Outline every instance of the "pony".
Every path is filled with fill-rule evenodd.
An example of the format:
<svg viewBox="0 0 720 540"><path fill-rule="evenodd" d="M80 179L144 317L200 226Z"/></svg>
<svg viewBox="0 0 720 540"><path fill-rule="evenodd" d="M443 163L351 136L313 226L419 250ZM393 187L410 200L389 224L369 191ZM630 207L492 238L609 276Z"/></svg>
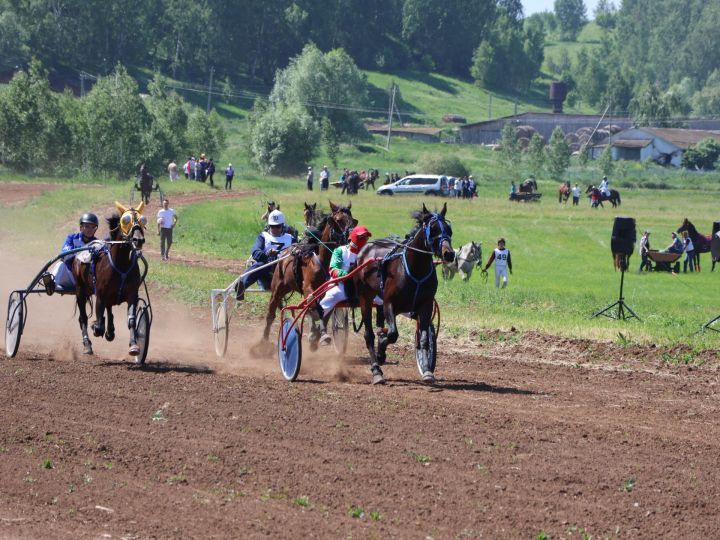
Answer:
<svg viewBox="0 0 720 540"><path fill-rule="evenodd" d="M593 190L597 190L597 198L599 206L603 206L602 201L609 201L612 205L613 209L614 208L621 205L621 199L620 195L618 191L614 189L610 189L610 195L605 195L596 187L589 185L584 193L588 194L592 194Z"/></svg>
<svg viewBox="0 0 720 540"><path fill-rule="evenodd" d="M443 262L442 269L442 275L445 280L452 280L457 272L464 281L468 281L471 276L473 269L482 265L482 242L475 243L474 241L464 245L455 251L455 257L453 263Z"/></svg>
<svg viewBox="0 0 720 540"><path fill-rule="evenodd" d="M696 271L700 272L700 254L712 251L711 250L711 245L712 237L710 236L699 233L691 221L687 218L685 218L680 226L676 231L676 233L681 234L686 231L693 244L694 250L693 260ZM715 264L717 261L713 256L711 271L714 271Z"/></svg>
<svg viewBox="0 0 720 540"><path fill-rule="evenodd" d="M312 230L307 240L289 249L290 257L285 258L276 264L270 287L271 294L266 315L266 324L263 334L263 340L268 342L270 329L275 319L277 310L281 305L284 298L294 292L307 296L329 279L328 269L332 253L330 247L347 244L349 232L358 222L352 216L350 202L346 208L330 202L331 214L325 216L316 229ZM319 312L313 308L311 315L313 322L310 337L311 350L316 349L320 334L316 323L320 318Z"/></svg>
<svg viewBox="0 0 720 540"><path fill-rule="evenodd" d="M558 194L558 203L567 203L571 193L571 186L569 181L564 181L566 182L561 183L559 187Z"/></svg>
<svg viewBox="0 0 720 540"><path fill-rule="evenodd" d="M110 233L111 244L98 243L103 247L91 252L91 262L84 262L78 255L73 262L73 273L76 283L76 302L79 312L79 321L83 340L84 354L93 354L92 345L87 332L88 317L85 304L91 303L91 299L95 297L95 321L92 326L94 337L104 337L108 341L114 341L115 331L112 307L127 302L127 323L130 331L129 352L130 356L136 356L140 353L136 333L136 310L138 302L138 292L143 280L138 263L145 240L146 219L141 213L145 205L142 201L137 208L126 208L118 202L114 202L118 212L106 218ZM105 322L105 313L107 313L107 328Z"/></svg>
<svg viewBox="0 0 720 540"><path fill-rule="evenodd" d="M385 380L379 364L385 360L387 345L395 343L399 335L396 323L396 314L409 313L412 318L417 320L417 353L421 359L423 381L431 384L435 382L432 357L430 325L434 307L434 300L438 282L433 257L437 256L446 262L452 262L455 256L451 243L452 231L450 224L445 218L447 207L446 202L440 212L431 212L424 206L411 216L416 220L416 226L407 236L405 241L401 243L386 239L368 243L358 254L357 265L362 268L353 277L365 329L364 334L374 384L384 384ZM387 327L378 337L378 346L376 351L372 322L373 301L377 295L383 300L383 312ZM379 259L377 263L362 267L365 262Z"/></svg>

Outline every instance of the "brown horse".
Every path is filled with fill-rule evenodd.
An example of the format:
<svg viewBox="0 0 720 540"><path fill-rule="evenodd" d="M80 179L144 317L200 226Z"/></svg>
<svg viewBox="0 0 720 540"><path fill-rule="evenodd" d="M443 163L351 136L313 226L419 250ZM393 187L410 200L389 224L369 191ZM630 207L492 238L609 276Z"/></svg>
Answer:
<svg viewBox="0 0 720 540"><path fill-rule="evenodd" d="M112 307L126 302L128 306L128 326L130 331L129 354L135 357L140 353L135 328L138 292L143 280L138 263L145 237L146 218L141 214L144 205L143 201L136 208L126 208L117 202L115 204L120 213L106 218L110 231L110 239L113 243L104 245L92 255L92 262L81 262L80 258L76 257L73 264L73 273L76 283L76 301L80 314L79 318L85 354L93 354L92 346L87 331L88 316L86 310L86 305L95 296L95 311L96 319L92 326L94 337L104 337L107 341L114 341L115 332ZM105 324L105 311L108 318L107 331Z"/></svg>
<svg viewBox="0 0 720 540"><path fill-rule="evenodd" d="M694 267L698 273L700 271L700 254L712 251L711 250L711 245L712 237L710 236L699 233L693 223L686 217L676 232L680 234L686 231L693 244L694 250L694 255L693 259ZM714 271L715 262L716 262L714 257L711 271Z"/></svg>
<svg viewBox="0 0 720 540"><path fill-rule="evenodd" d="M558 203L567 203L571 193L571 186L569 181L567 181L562 183L559 187L558 194Z"/></svg>
<svg viewBox="0 0 720 540"><path fill-rule="evenodd" d="M434 363L432 359L430 326L434 307L434 299L438 284L433 255L437 256L446 262L452 262L455 254L451 244L452 230L445 218L447 207L446 203L439 213L430 212L424 205L421 210L413 213L418 225L408 234L406 242L400 244L386 240L372 242L362 249L357 258L358 268L371 259L380 259L379 264L369 264L360 270L354 279L365 329L364 337L370 354L369 358L374 384L384 384L385 380L380 365L384 360L386 345L395 343L399 335L396 323L396 314L409 313L418 323L417 354L422 356L422 375L424 382L434 383ZM378 336L378 347L376 352L372 321L373 302L377 295L383 299L383 309L388 331Z"/></svg>
<svg viewBox="0 0 720 540"><path fill-rule="evenodd" d="M274 271L270 289L271 293L266 316L266 326L263 333L263 340L268 341L271 326L275 319L277 310L281 306L283 299L294 292L307 296L325 282L328 278L328 270L331 254L330 249L347 243L349 231L358 223L352 216L350 202L346 208L330 202L331 214L326 216L319 225L319 238L310 236L307 242L298 244L289 250L290 256L278 262ZM319 319L319 312L313 309L311 315L313 321L310 340L311 348L315 350L319 337L319 330L315 324Z"/></svg>

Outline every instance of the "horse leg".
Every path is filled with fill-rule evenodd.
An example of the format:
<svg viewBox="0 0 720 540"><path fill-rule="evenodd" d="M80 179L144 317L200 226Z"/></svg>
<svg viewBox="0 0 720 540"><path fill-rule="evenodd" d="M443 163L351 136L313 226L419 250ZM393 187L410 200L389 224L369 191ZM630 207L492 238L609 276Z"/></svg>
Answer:
<svg viewBox="0 0 720 540"><path fill-rule="evenodd" d="M361 297L360 306L365 330L364 333L365 342L369 353L369 360L373 377L372 384L385 384L385 380L378 359L375 348L375 336L373 331L372 318L372 314L373 302L372 298Z"/></svg>
<svg viewBox="0 0 720 540"><path fill-rule="evenodd" d="M422 378L424 382L431 384L435 382L435 378L432 372L431 367L430 356L431 352L429 344L429 329L432 312L432 308L424 307L418 314L418 336L416 345L417 349L416 354L421 355Z"/></svg>
<svg viewBox="0 0 720 540"><path fill-rule="evenodd" d="M96 296L95 312L96 318L95 322L92 325L93 333L95 337L102 337L105 332L105 316L104 318L105 309L104 304L100 298Z"/></svg>
<svg viewBox="0 0 720 540"><path fill-rule="evenodd" d="M140 352L139 346L137 345L136 322L137 298L132 301L128 301L127 320L130 337L129 342L129 356L137 356Z"/></svg>
<svg viewBox="0 0 720 540"><path fill-rule="evenodd" d="M91 342L88 335L88 317L86 307L87 300L85 296L78 293L76 300L79 313L79 321L83 342L83 353L85 354L92 355L93 353Z"/></svg>
<svg viewBox="0 0 720 540"><path fill-rule="evenodd" d="M318 347L319 342L321 333L319 324L318 323L322 324L322 318L318 309L314 308L309 311L311 318L311 327L309 337L309 343L311 351L316 351Z"/></svg>
<svg viewBox="0 0 720 540"><path fill-rule="evenodd" d="M266 316L266 325L263 334L263 340L268 342L269 338L270 329L276 317L276 312L281 303L283 295L280 287L277 287L272 291Z"/></svg>
<svg viewBox="0 0 720 540"><path fill-rule="evenodd" d="M105 334L105 338L108 342L112 342L114 340L115 336L114 317L112 313L112 308L108 307L106 310L107 316L107 328Z"/></svg>
<svg viewBox="0 0 720 540"><path fill-rule="evenodd" d="M395 344L399 336L396 323L396 318L393 306L388 303L384 303L384 310L387 329L388 327L387 340L388 344Z"/></svg>

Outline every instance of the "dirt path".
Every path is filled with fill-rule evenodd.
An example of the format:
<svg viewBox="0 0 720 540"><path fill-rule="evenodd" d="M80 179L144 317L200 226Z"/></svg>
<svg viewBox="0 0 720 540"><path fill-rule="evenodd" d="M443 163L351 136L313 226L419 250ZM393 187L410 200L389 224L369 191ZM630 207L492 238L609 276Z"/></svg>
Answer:
<svg viewBox="0 0 720 540"><path fill-rule="evenodd" d="M720 533L720 472L716 464L720 451L718 354L711 350L698 357L689 350L632 347L559 338L533 333L472 333L456 339L440 334L436 387L420 385L406 327L400 344L391 349L385 387L371 387L361 339L353 335L348 358L306 352L299 381L290 384L280 378L275 356L253 357L247 351L257 339L260 320L233 317L229 356L221 362L214 356L207 310L194 311L171 303L155 290L153 300L155 314L148 368L138 369L125 359L126 334L118 323L118 337L112 345L95 340L96 357L78 355L78 331L70 299L37 298L29 306L28 327L17 359L0 358L0 395L4 396L0 426L0 537L25 538L273 537L534 538L543 530L552 538L658 538L717 537ZM4 299L36 262L3 251L0 292Z"/></svg>

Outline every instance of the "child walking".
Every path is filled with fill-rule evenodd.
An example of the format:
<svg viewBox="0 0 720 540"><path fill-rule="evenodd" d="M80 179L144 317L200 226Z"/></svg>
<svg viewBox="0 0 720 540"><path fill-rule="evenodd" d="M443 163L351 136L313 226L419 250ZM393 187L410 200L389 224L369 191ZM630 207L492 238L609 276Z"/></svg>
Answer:
<svg viewBox="0 0 720 540"><path fill-rule="evenodd" d="M506 287L508 283L508 269L511 275L512 273L512 264L509 250L505 246L505 238L499 238L497 242L497 247L493 252L483 270L485 273L492 263L495 262L495 287L499 289L501 280L502 280L502 288Z"/></svg>

